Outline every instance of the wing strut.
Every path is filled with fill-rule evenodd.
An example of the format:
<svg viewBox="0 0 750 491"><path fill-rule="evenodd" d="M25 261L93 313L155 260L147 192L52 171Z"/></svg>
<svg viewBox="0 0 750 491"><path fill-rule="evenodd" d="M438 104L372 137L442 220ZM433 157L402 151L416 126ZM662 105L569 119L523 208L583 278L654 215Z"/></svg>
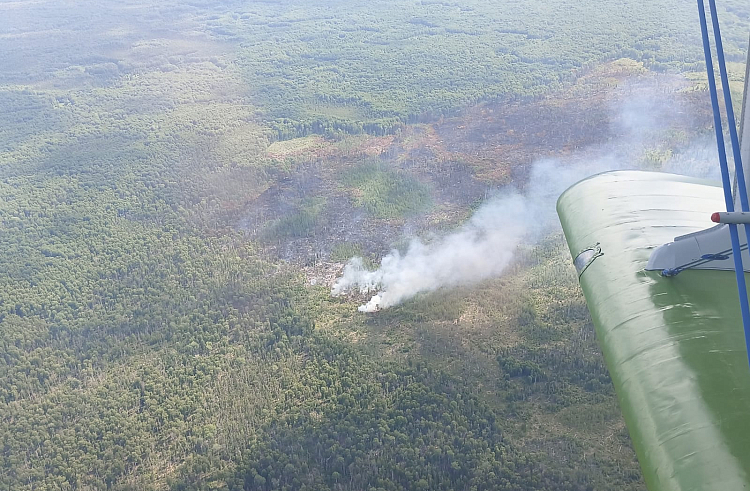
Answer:
<svg viewBox="0 0 750 491"><path fill-rule="evenodd" d="M718 98L706 18L704 0L697 0L698 5L709 86L714 118L714 122L726 207L729 213L734 212L734 203L722 128L722 121ZM709 4L726 111L735 165L741 208L743 212L748 212L748 200L740 149L733 109L715 0L709 0ZM750 308L748 300L739 236L736 223L728 223L729 227L739 298L748 357L750 361ZM750 245L750 229L744 226L747 239Z"/></svg>

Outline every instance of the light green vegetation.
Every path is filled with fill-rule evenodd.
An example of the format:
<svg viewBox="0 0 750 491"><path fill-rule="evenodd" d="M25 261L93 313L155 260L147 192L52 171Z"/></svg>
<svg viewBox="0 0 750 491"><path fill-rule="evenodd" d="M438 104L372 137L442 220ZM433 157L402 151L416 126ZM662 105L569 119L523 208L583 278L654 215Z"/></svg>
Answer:
<svg viewBox="0 0 750 491"><path fill-rule="evenodd" d="M375 160L370 160L357 164L342 175L342 182L345 186L353 188L352 192L356 206L362 207L373 216L386 219L412 215L425 210L429 205L431 200L428 188L406 173L394 171L382 163Z"/></svg>
<svg viewBox="0 0 750 491"><path fill-rule="evenodd" d="M309 236L315 228L325 208L325 199L321 198L311 198L302 203L284 216L267 224L269 237L275 239L296 238Z"/></svg>
<svg viewBox="0 0 750 491"><path fill-rule="evenodd" d="M362 255L362 251L360 246L354 243L348 242L342 242L337 244L333 247L329 256L331 260L341 262L346 261L353 257Z"/></svg>
<svg viewBox="0 0 750 491"><path fill-rule="evenodd" d="M695 70L700 54L691 5L678 2L142 1L0 2L0 488L17 490L115 489L643 489L581 299L557 239L527 252L505 277L472 288L426 295L373 317L356 314L357 299L331 299L325 283L311 286L309 277L335 276L346 258L361 253L373 261L399 240L402 228L411 219L451 227L467 215L492 183L504 183L511 165L521 165L548 140L532 127L554 106L556 92L601 63L625 55L660 70ZM747 10L739 1L722 2L731 59L739 60ZM498 117L484 115L485 107L448 119L478 101L494 101ZM310 247L313 256L275 253L296 244ZM299 264L336 263L329 272L310 272ZM539 94L552 94L550 106L533 106Z"/></svg>

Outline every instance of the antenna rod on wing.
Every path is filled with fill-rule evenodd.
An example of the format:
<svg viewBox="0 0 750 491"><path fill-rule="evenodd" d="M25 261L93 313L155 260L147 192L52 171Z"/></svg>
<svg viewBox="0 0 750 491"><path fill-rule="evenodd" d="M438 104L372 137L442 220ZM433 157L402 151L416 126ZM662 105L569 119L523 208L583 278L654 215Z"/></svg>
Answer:
<svg viewBox="0 0 750 491"><path fill-rule="evenodd" d="M699 13L708 80L714 118L714 122L726 207L728 212L734 212L734 205L732 193L732 187L728 167L722 127L722 120L720 112L709 37L704 0L698 0ZM750 361L750 308L748 304L748 299L737 224L731 223L728 225L730 233L739 299L748 356ZM712 12L714 32L718 36L718 22L715 12L715 6L713 0L709 0L712 5ZM723 61L723 50L719 49L721 45L717 44L719 56L720 69ZM725 93L725 101L728 90L728 84ZM731 107L727 107L727 112L731 111ZM745 195L745 204L748 199Z"/></svg>

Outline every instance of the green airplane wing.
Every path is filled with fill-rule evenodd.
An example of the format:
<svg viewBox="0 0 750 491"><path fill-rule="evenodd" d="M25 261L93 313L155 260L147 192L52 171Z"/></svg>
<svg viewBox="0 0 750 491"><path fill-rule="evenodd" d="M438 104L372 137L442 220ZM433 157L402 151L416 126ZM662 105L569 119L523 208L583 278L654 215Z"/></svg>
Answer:
<svg viewBox="0 0 750 491"><path fill-rule="evenodd" d="M729 491L750 490L750 372L741 319L734 271L687 270L674 277L662 277L659 272L644 270L653 249L680 236L711 227L710 213L724 209L722 188L715 183L675 175L634 171L618 171L593 176L571 187L558 200L557 210L579 275L580 281L648 489L652 491Z"/></svg>

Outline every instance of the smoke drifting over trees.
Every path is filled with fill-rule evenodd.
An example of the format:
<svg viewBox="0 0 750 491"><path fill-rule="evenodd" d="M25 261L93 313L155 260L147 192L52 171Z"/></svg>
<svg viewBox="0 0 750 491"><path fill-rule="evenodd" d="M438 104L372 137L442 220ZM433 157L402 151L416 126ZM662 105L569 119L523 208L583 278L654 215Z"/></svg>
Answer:
<svg viewBox="0 0 750 491"><path fill-rule="evenodd" d="M643 154L653 146L664 132L672 129L681 119L678 101L661 93L657 86L625 84L626 98L613 105L610 121L618 137L611 144L585 149L567 158L538 160L533 165L524 191L513 188L503 189L481 206L467 222L454 232L429 242L414 237L404 253L394 249L383 258L379 268L373 271L367 269L360 257L351 258L332 290L332 296L340 295L351 289L358 289L362 293L375 293L367 303L359 307L360 312L372 312L394 306L420 293L474 283L500 275L512 261L520 244L532 244L555 230L558 224L554 211L557 198L567 187L584 178L602 172L621 169L654 169L653 161ZM665 158L659 168L670 172L701 177L717 177L718 170L711 158L716 153L712 143L707 139L687 146L682 152Z"/></svg>

